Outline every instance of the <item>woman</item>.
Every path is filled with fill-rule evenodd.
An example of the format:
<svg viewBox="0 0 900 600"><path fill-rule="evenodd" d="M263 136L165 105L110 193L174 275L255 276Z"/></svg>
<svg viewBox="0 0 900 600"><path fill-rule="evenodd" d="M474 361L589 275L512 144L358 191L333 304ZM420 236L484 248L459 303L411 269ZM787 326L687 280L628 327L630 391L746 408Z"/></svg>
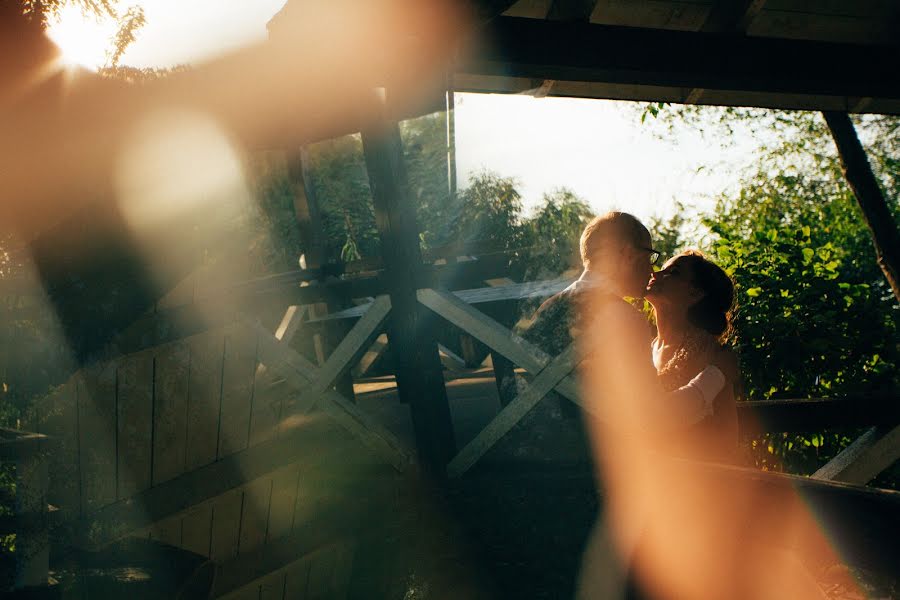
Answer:
<svg viewBox="0 0 900 600"><path fill-rule="evenodd" d="M735 458L737 439L737 420L735 400L738 393L740 380L737 359L733 351L724 344L731 330L731 317L734 307L734 284L727 274L698 251L690 250L671 258L660 270L651 276L645 296L654 309L657 326L657 335L652 344L653 358L662 386L669 391L683 386L708 365L715 365L725 374L726 383L714 399L712 414L684 431L673 435L671 451L678 454L687 454L697 459L732 462Z"/></svg>

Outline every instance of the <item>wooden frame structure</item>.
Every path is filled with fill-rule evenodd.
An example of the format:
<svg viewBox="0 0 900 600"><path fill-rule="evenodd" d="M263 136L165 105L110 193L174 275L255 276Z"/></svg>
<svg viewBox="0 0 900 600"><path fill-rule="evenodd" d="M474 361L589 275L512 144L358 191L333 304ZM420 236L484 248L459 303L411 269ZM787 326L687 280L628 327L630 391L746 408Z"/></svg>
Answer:
<svg viewBox="0 0 900 600"><path fill-rule="evenodd" d="M419 467L431 478L460 480L552 390L575 403L580 401L572 372L579 359L572 347L554 358L519 338L505 325L473 307L555 293L567 284L559 281L472 290L460 289L506 273L488 259L443 266L424 261L404 166L398 118L441 104L433 96L411 109L405 98L395 104L391 87L370 97L362 140L384 255L369 275L299 287L299 283L324 278L319 257L312 258L315 268L240 284L229 290L244 308L271 296L289 306L274 333L248 314L237 320L230 313L180 327L197 307L169 307L148 315L117 313L116 322L132 322L93 366L82 369L41 404L29 428L56 439L56 449L50 453L48 499L60 509L49 519L52 540L98 546L137 532L213 559L220 569L212 594L257 597L265 587L281 598L302 579L307 588L320 554L329 555L317 577L334 593L353 555L353 534L371 524L372 513L342 501L363 489L394 498L377 484ZM490 41L450 66L450 88L457 90L900 114L900 85L879 67L898 59L897 32L900 13L873 1L853 10L887 18L882 33L865 14L857 15L865 26L780 31L777 16L801 5L821 23L844 22L827 6L820 11L804 0L702 0L690 3L664 0L634 2L644 9L628 12L625 0L478 1L481 33ZM828 507L845 507L849 496L879 515L897 507L897 498L834 483L866 484L900 457L900 412L884 402L854 399L747 403L740 407L743 422L756 421L774 429L851 423L873 427L808 481L771 477L773 491L801 487ZM501 359L528 372L530 381L473 440L457 450L434 323L440 318L491 349L496 368ZM409 449L335 387L381 336L393 347L399 397L410 406L417 448ZM358 319L318 366L289 345L299 330ZM303 160L291 160L298 211L305 200L306 229L314 229L315 205L304 186ZM302 501L304 490L333 488L339 491L314 510ZM333 302L338 297L373 299L365 305L344 309ZM330 315L321 315L302 307L331 302ZM351 466L337 476L330 470L349 457ZM867 522L867 537L878 529Z"/></svg>

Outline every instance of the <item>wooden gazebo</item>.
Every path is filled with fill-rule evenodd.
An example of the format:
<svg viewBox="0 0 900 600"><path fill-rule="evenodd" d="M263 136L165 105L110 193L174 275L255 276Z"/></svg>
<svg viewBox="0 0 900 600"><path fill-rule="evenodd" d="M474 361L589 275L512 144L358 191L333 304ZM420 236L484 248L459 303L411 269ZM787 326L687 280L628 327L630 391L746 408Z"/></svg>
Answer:
<svg viewBox="0 0 900 600"><path fill-rule="evenodd" d="M398 120L447 107L447 93L469 91L826 111L890 280L900 244L860 147L846 113L900 114L900 82L886 67L900 59L900 5L890 1L818 2L807 0L481 0L471 2L474 16L449 63L427 80L385 86L334 108L328 126L299 124L266 108L285 108L284 97L261 109L255 130L240 121L208 71L182 74L171 88L160 82L159 101L175 98L186 89L210 89L195 104L212 112L246 144L284 151L293 180L299 228L314 233L316 208L304 179L303 144L360 130L383 251L381 259L349 265L335 278L312 255L308 269L206 289L188 276L197 265L183 257L153 274L162 291L148 285L146 266L128 252L129 235L109 236L125 259L73 262L52 250L65 226L44 230L34 240L38 270L76 351L77 371L38 405L26 435L8 431L0 442L3 460L22 462L21 515L2 523L31 541L15 584L65 594L172 594L235 598L394 597L419 574L435 591L463 585L460 596L564 597L571 592L578 557L598 502L589 463L511 463L501 446L551 391L578 404L572 353L553 358L511 333L511 317L522 301L552 295L569 281L484 283L509 276L503 256L478 257L477 248L452 248L423 254L405 172ZM753 481L782 503L811 504L848 562L883 572L897 572L899 494L863 487L900 457L900 406L894 398L844 398L749 402L741 406L741 421L769 432L837 426L865 426L867 432L811 478L730 470L724 476ZM488 378L492 406L461 436L448 365L458 361L460 335L483 345L495 373L517 367L530 374L528 386L514 398L499 396ZM145 577L111 579L95 566L129 538L152 538L156 552ZM270 24L272 58L303 49L302 41L286 39L296 24L291 2ZM398 431L365 394L379 386L395 390L382 400L408 407L408 436ZM361 361L371 367L385 343L391 348L393 374L365 382L350 373ZM175 560L199 566L161 592L152 575ZM327 110L314 102L316 94L263 74L263 88L298 95L310 111ZM151 233L173 244L165 259L178 255L180 230L161 227ZM103 210L95 205L78 211L68 222L84 223ZM110 288L130 290L105 299L99 312L94 301ZM113 216L104 222L105 234L125 229ZM536 514L540 520L525 536L519 527ZM778 529L760 526L761 537L778 540ZM48 563L58 583L47 586ZM140 103L124 91L122 101Z"/></svg>

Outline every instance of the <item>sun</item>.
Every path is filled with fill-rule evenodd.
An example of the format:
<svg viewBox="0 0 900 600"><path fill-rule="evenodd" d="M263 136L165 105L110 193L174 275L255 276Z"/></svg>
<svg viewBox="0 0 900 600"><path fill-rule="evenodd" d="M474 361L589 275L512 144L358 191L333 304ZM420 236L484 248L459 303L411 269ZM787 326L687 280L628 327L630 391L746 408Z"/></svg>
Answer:
<svg viewBox="0 0 900 600"><path fill-rule="evenodd" d="M67 64L76 65L93 70L97 70L105 64L111 44L111 39L115 32L115 25L110 19L100 20L84 15L78 7L67 3L60 11L58 17L50 22L47 33L51 40L62 50L62 58Z"/></svg>

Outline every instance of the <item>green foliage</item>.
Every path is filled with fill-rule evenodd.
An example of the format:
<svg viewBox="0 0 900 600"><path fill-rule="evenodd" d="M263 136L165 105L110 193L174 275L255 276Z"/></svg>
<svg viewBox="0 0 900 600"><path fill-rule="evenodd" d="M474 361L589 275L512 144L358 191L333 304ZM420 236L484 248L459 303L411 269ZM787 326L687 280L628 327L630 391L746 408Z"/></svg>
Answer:
<svg viewBox="0 0 900 600"><path fill-rule="evenodd" d="M450 225L453 239L462 242L482 242L482 247L491 250L508 250L521 247L525 239L525 231L522 221L523 206L520 194L516 188L517 182L511 178L504 178L493 172L481 171L471 176L467 187L459 193L455 208L456 212Z"/></svg>
<svg viewBox="0 0 900 600"><path fill-rule="evenodd" d="M557 276L568 269L581 266L579 240L583 229L594 215L586 203L568 188L559 188L544 195L541 203L531 218L525 223L527 244L528 248L523 257L526 279L541 279Z"/></svg>
<svg viewBox="0 0 900 600"><path fill-rule="evenodd" d="M660 258L657 264L660 265L687 247L686 239L691 235L687 230L689 223L688 208L681 202L676 202L672 216L667 219L663 219L657 216L652 217L649 224L649 228L652 233L654 249L660 252Z"/></svg>
<svg viewBox="0 0 900 600"><path fill-rule="evenodd" d="M761 154L756 170L745 176L739 193L721 197L714 211L703 219L715 237L710 249L716 261L736 279L738 296L735 345L740 355L748 398L754 399L774 398L833 397L850 394L876 394L894 398L899 390L900 345L900 310L876 262L870 235L854 198L844 180L828 134L817 115L806 113L782 113L770 118L772 126L788 134ZM833 431L810 435L772 434L754 441L752 451L758 466L809 473L843 448L859 432ZM864 124L862 133L870 139L869 151L874 167L879 171L891 210L897 215L897 164L884 150L898 147L896 120L872 120Z"/></svg>
<svg viewBox="0 0 900 600"><path fill-rule="evenodd" d="M142 6L135 5L128 8L124 14L120 15L113 15L117 22L117 31L112 41L113 46L107 57L107 66L112 67L117 67L122 56L127 49L135 40L135 34L146 24L146 20Z"/></svg>
<svg viewBox="0 0 900 600"><path fill-rule="evenodd" d="M380 242L375 224L374 211L360 136L351 135L310 146L307 176L308 189L318 205L325 235L325 260L337 260L342 254L346 256L369 257L379 255ZM310 240L303 240L304 245Z"/></svg>
<svg viewBox="0 0 900 600"><path fill-rule="evenodd" d="M452 236L451 225L456 208L456 199L450 197L447 160L448 160L447 127L446 115L443 111L402 122L401 133L411 199L417 210L417 218L422 235L423 246L427 248L446 244L450 242Z"/></svg>

